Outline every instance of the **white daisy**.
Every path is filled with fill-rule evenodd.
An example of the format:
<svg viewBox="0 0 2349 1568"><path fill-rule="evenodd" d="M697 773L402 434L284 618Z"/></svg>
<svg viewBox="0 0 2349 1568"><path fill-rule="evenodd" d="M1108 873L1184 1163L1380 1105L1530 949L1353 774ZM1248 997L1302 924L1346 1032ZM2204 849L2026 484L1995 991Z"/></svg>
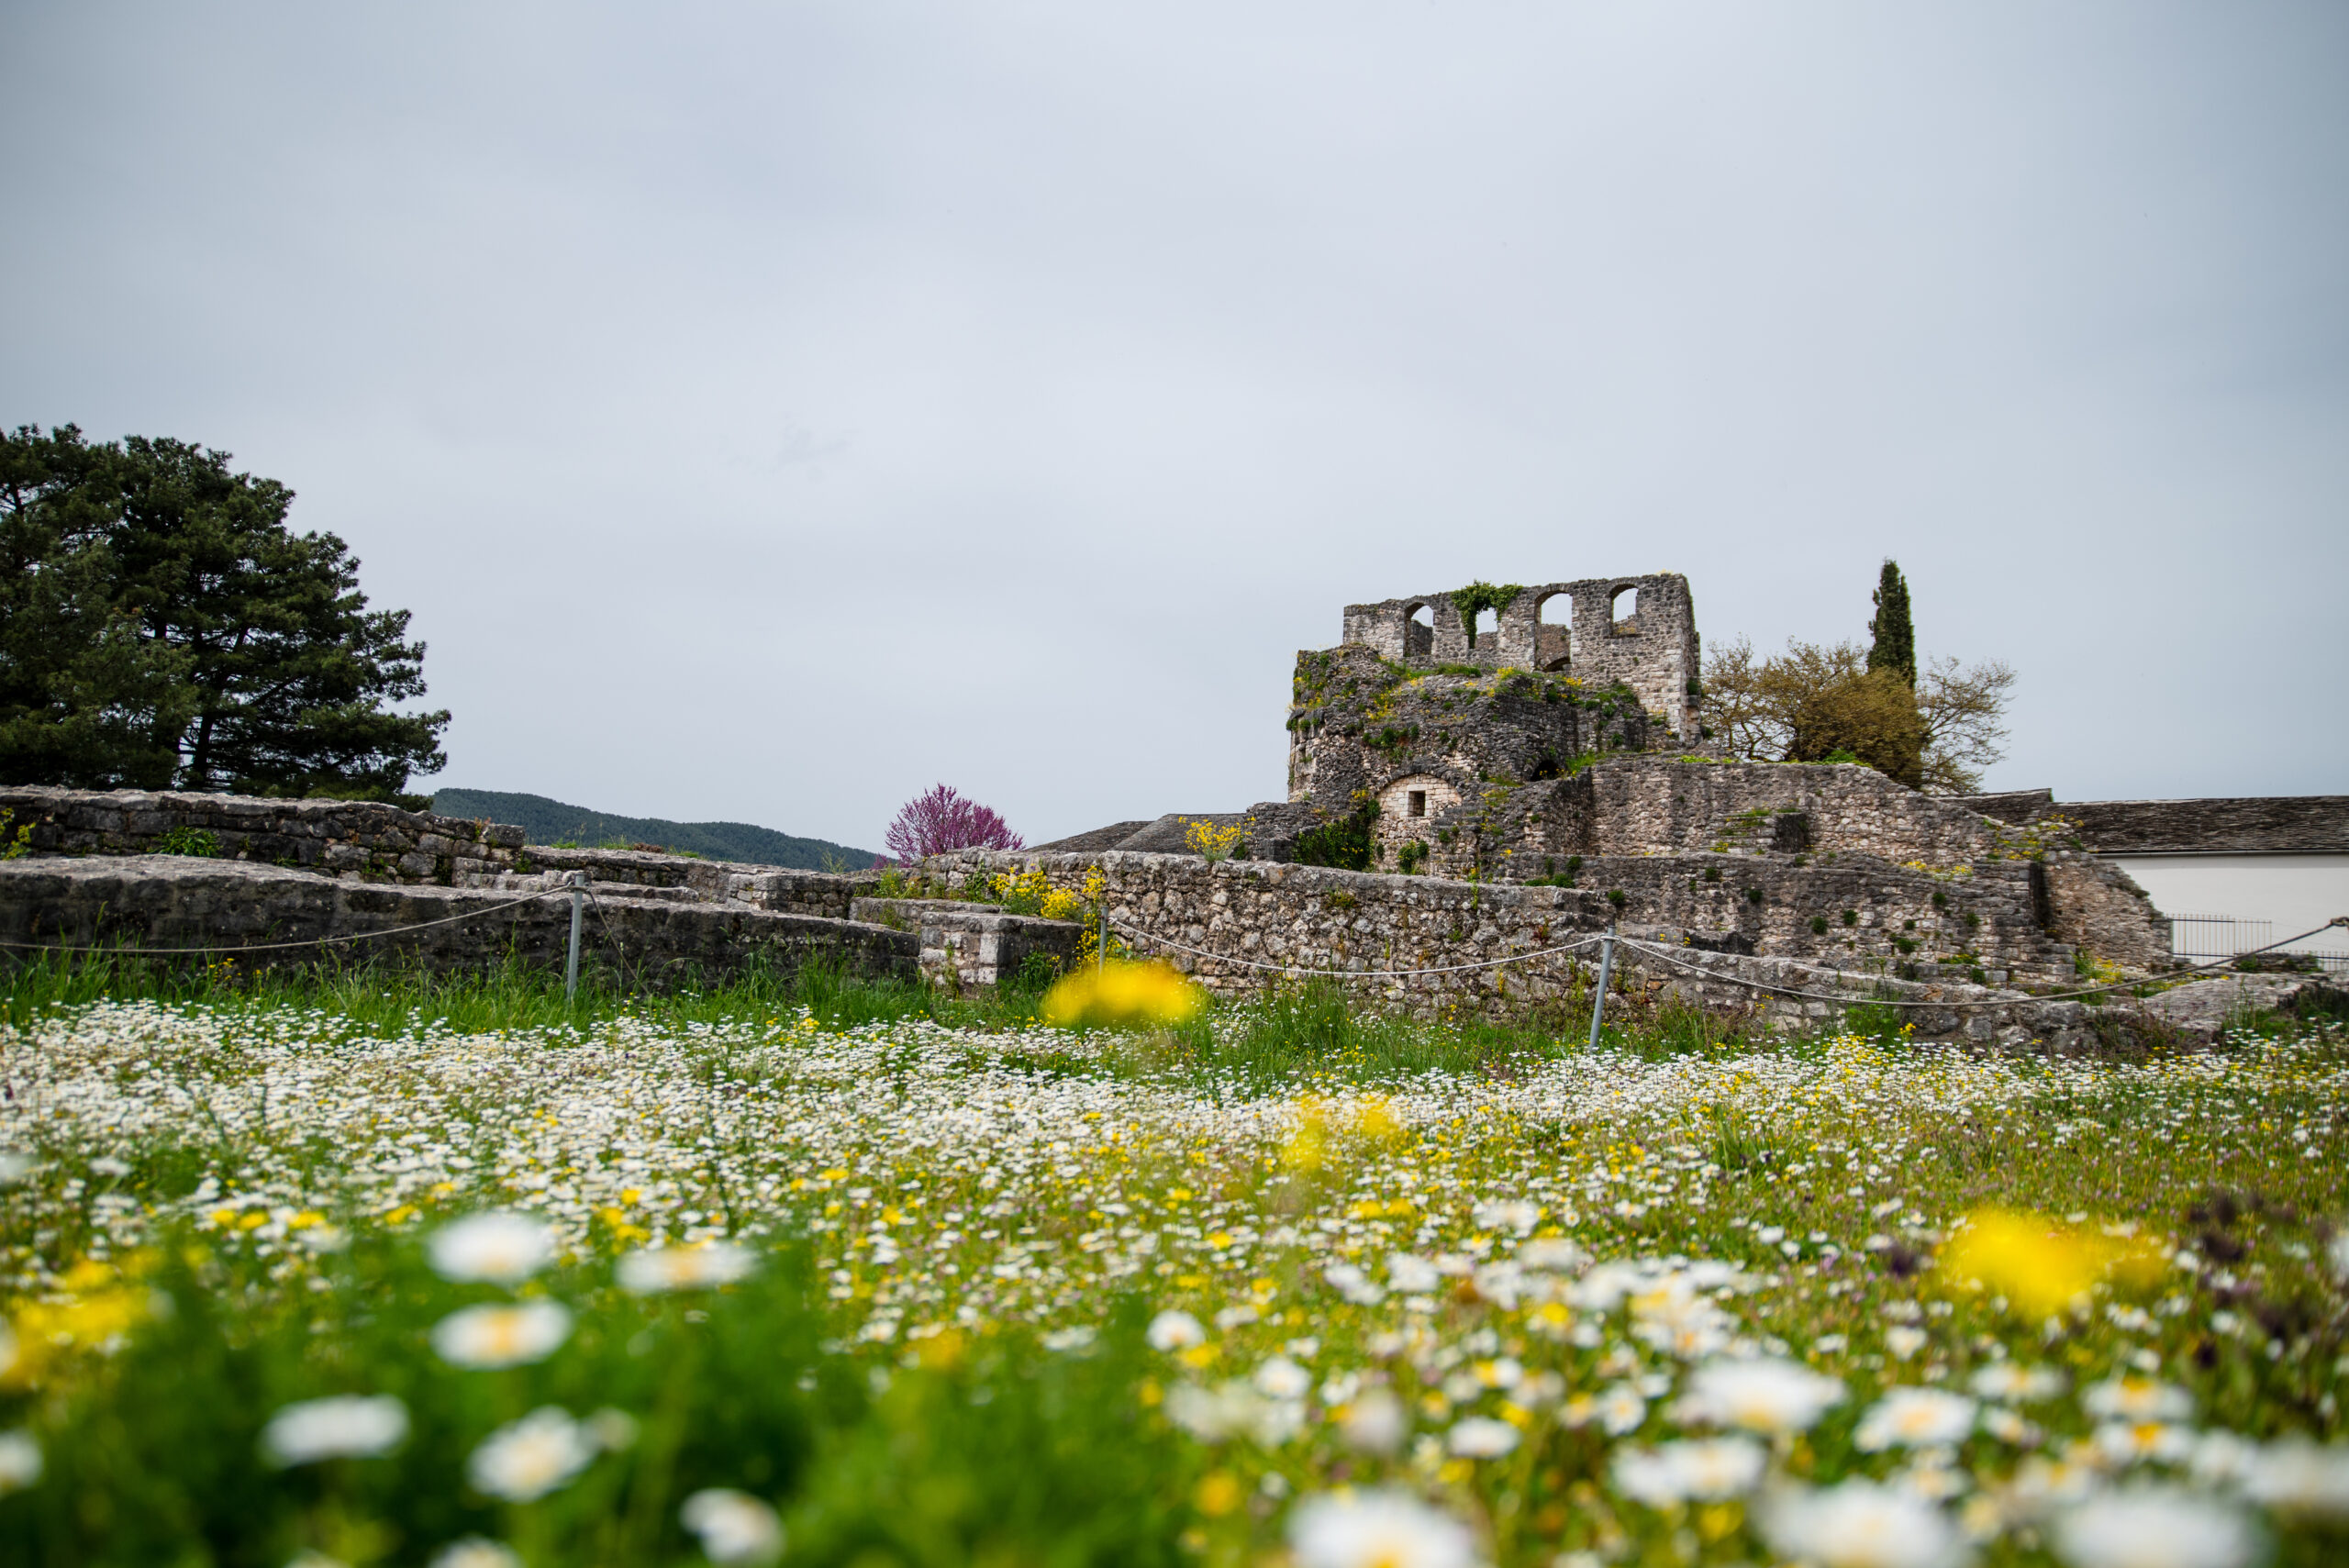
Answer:
<svg viewBox="0 0 2349 1568"><path fill-rule="evenodd" d="M1447 1446L1453 1455L1468 1458L1496 1458L1508 1454L1519 1445L1520 1434L1516 1428L1504 1421L1484 1417L1468 1417L1456 1423L1448 1433Z"/></svg>
<svg viewBox="0 0 2349 1568"><path fill-rule="evenodd" d="M1189 1313L1179 1309L1167 1309L1157 1314L1148 1328L1146 1338L1152 1348L1163 1351L1172 1351L1193 1348L1204 1343L1207 1333L1198 1319Z"/></svg>
<svg viewBox="0 0 2349 1568"><path fill-rule="evenodd" d="M464 1368L487 1369L535 1363L553 1353L569 1337L573 1321L570 1310L557 1302L540 1300L515 1306L484 1305L462 1308L439 1321L431 1331L431 1344L443 1360Z"/></svg>
<svg viewBox="0 0 2349 1568"><path fill-rule="evenodd" d="M2132 1422L2146 1421L2183 1421L2193 1415L2193 1399L2187 1390L2142 1376L2123 1376L2095 1385L2083 1391L2081 1403L2090 1414L2110 1419Z"/></svg>
<svg viewBox="0 0 2349 1568"><path fill-rule="evenodd" d="M2025 1366L2009 1361L1998 1361L1979 1368L1969 1380L1973 1392L1983 1398L2019 1403L2038 1402L2062 1394L2067 1385L2063 1373L2048 1368Z"/></svg>
<svg viewBox="0 0 2349 1568"><path fill-rule="evenodd" d="M434 1270L449 1280L489 1282L511 1286L540 1272L554 1260L557 1241L552 1228L538 1220L509 1211L492 1211L459 1220L435 1232L427 1243L429 1259Z"/></svg>
<svg viewBox="0 0 2349 1568"><path fill-rule="evenodd" d="M774 1508L762 1500L740 1491L714 1488L697 1491L685 1499L681 1509L681 1521L700 1539L704 1555L716 1564L763 1564L781 1556L785 1544L784 1529Z"/></svg>
<svg viewBox="0 0 2349 1568"><path fill-rule="evenodd" d="M1767 1433L1806 1429L1816 1422L1826 1409L1844 1399L1846 1390L1841 1381L1814 1373L1790 1361L1769 1359L1717 1362L1698 1368L1690 1379L1689 1391L1675 1409L1680 1420L1739 1427Z"/></svg>
<svg viewBox="0 0 2349 1568"><path fill-rule="evenodd" d="M753 1271L756 1260L747 1249L729 1242L713 1242L697 1247L665 1247L638 1250L621 1258L617 1269L617 1279L623 1289L637 1296L709 1288L740 1281Z"/></svg>
<svg viewBox="0 0 2349 1568"><path fill-rule="evenodd" d="M391 1396L333 1396L300 1402L282 1407L263 1429L260 1441L265 1459L282 1468L340 1457L373 1457L385 1452L404 1440L408 1430L407 1412L400 1400Z"/></svg>
<svg viewBox="0 0 2349 1568"><path fill-rule="evenodd" d="M1385 1388L1371 1389L1344 1406L1336 1416L1340 1436L1351 1446L1364 1452L1390 1454L1398 1450L1409 1428L1408 1417L1400 1399Z"/></svg>
<svg viewBox="0 0 2349 1568"><path fill-rule="evenodd" d="M1731 1437L1667 1443L1655 1450L1628 1449L1619 1451L1613 1469L1620 1489L1658 1509L1690 1499L1716 1500L1745 1494L1760 1482L1765 1465L1764 1450L1749 1439Z"/></svg>
<svg viewBox="0 0 2349 1568"><path fill-rule="evenodd" d="M43 1455L38 1442L28 1430L18 1429L0 1433L0 1496L29 1487L38 1482L43 1471Z"/></svg>
<svg viewBox="0 0 2349 1568"><path fill-rule="evenodd" d="M1970 1548L1953 1520L1937 1507L1909 1490L1855 1479L1822 1490L1792 1490L1770 1498L1760 1518L1763 1533L1776 1551L1784 1556L1808 1560L1825 1568L1954 1568L1970 1555Z"/></svg>
<svg viewBox="0 0 2349 1568"><path fill-rule="evenodd" d="M1973 1399L1934 1389L1896 1386L1865 1414L1854 1435L1854 1444L1864 1451L1878 1451L1896 1446L1913 1448L1953 1445L1963 1440L1974 1426L1977 1407Z"/></svg>
<svg viewBox="0 0 2349 1568"><path fill-rule="evenodd" d="M2243 1489L2254 1500L2280 1512L2349 1518L2349 1448L2316 1445L2304 1440L2289 1439L2259 1449L2246 1465Z"/></svg>
<svg viewBox="0 0 2349 1568"><path fill-rule="evenodd" d="M529 1503L568 1484L593 1461L601 1447L590 1429L559 1407L550 1405L493 1432L468 1458L467 1478L481 1493L513 1502Z"/></svg>
<svg viewBox="0 0 2349 1568"><path fill-rule="evenodd" d="M2146 1486L2113 1491L2091 1497L2059 1519L2054 1536L2059 1554L2074 1568L2241 1568L2254 1559L2260 1542L2241 1513L2201 1496L2170 1487Z"/></svg>
<svg viewBox="0 0 2349 1568"><path fill-rule="evenodd" d="M1302 1399L1311 1388L1311 1375L1296 1362L1285 1356L1273 1356L1256 1369L1252 1380L1258 1390L1269 1397L1279 1399Z"/></svg>
<svg viewBox="0 0 2349 1568"><path fill-rule="evenodd" d="M1475 1557L1468 1530L1453 1518L1397 1491L1379 1490L1310 1497L1297 1506L1289 1521L1289 1537L1298 1568L1470 1568Z"/></svg>

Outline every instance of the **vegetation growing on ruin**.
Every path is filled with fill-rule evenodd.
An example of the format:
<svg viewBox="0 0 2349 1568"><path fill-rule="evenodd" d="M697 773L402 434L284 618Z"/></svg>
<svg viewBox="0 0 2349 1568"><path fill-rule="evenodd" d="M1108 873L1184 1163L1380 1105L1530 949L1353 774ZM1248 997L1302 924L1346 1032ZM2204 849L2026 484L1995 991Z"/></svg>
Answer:
<svg viewBox="0 0 2349 1568"><path fill-rule="evenodd" d="M1471 647L1477 639L1476 622L1478 615L1486 609L1499 614L1523 591L1520 584L1494 585L1476 581L1451 594L1450 599L1461 617L1461 623Z"/></svg>
<svg viewBox="0 0 2349 1568"><path fill-rule="evenodd" d="M1299 832L1294 842L1293 854L1297 862L1360 872L1373 869L1376 857L1375 828L1381 811L1375 797L1365 791L1357 793L1353 811L1341 817Z"/></svg>

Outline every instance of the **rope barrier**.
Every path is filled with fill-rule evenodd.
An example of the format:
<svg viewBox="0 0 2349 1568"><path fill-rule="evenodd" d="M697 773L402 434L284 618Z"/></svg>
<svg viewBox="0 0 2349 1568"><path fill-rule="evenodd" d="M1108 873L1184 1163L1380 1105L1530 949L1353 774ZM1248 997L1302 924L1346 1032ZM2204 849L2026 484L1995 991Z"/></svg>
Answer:
<svg viewBox="0 0 2349 1568"><path fill-rule="evenodd" d="M636 990L640 993L645 990L640 971L629 960L602 902L590 885L582 884L590 902L595 905L599 929L621 968L623 974L632 978Z"/></svg>
<svg viewBox="0 0 2349 1568"><path fill-rule="evenodd" d="M1641 939L1618 936L1617 940L1646 951L1679 968L1709 980L1774 995L1850 1005L1858 1002L1898 1008L1929 1009L1988 1008L2068 1000L2161 983L2172 976L2221 970L2245 958L2289 945L2337 926L2349 926L2349 917L2341 917L2304 932L2237 955L2150 980L2128 981L2068 992L1976 1000L1877 999L1778 986L1718 972L1682 958L1665 945ZM1605 939L1594 935L1565 945L1472 963L1408 970L1341 970L1272 963L1214 952L1151 933L1105 916L1112 928L1146 941L1209 961L1281 973L1351 978L1400 978L1490 969L1588 948Z"/></svg>
<svg viewBox="0 0 2349 1568"><path fill-rule="evenodd" d="M53 943L22 942L0 942L0 948L7 950L136 956L183 956L194 953L220 952L235 953L288 950L370 940L482 917L571 891L566 886L540 893L485 908L408 925L373 931L282 942L228 945L199 945L180 948L70 947Z"/></svg>
<svg viewBox="0 0 2349 1568"><path fill-rule="evenodd" d="M1398 978L1482 970L1581 950L1605 940L1596 934L1564 945L1471 963L1409 970L1341 970L1313 968L1300 965L1269 963L1208 951L1131 927L1113 917L1108 917L1111 927L1144 940L1215 962L1276 973L1355 978Z"/></svg>
<svg viewBox="0 0 2349 1568"><path fill-rule="evenodd" d="M2067 1000L2162 984L2175 976L2221 970L2244 958L2306 939L2343 921L2336 920L2245 953L2146 980L2125 981L2074 991L1976 1000L1920 1000L1891 998L1857 998L1842 995L1787 988L1714 972L1702 965L1687 962L1665 945L1633 938L1620 939L1679 968L1721 983L1776 995L1852 1005L1855 1002L1898 1008L1930 1009L1989 1008Z"/></svg>

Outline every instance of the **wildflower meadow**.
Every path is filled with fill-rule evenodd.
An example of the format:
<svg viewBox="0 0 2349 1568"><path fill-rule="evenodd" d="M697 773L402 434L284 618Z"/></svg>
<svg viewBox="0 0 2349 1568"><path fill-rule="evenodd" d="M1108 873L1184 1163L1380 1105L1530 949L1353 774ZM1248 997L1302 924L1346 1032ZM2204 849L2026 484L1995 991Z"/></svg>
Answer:
<svg viewBox="0 0 2349 1568"><path fill-rule="evenodd" d="M1724 1038L1635 1019L1589 1051L1572 1029L1381 1020L1328 991L1209 1006L1170 976L1111 974L1072 992L974 1010L804 988L666 1006L610 1001L568 1020L522 1009L351 1006L349 994L101 995L12 1002L0 1038L0 1560L32 1564L1295 1564L1297 1568L1740 1563L2208 1568L2349 1562L2349 1455L2342 1429L2349 1042L2339 1025L2248 1018L2213 1048L2121 1062L1923 1049L1897 1037Z"/></svg>

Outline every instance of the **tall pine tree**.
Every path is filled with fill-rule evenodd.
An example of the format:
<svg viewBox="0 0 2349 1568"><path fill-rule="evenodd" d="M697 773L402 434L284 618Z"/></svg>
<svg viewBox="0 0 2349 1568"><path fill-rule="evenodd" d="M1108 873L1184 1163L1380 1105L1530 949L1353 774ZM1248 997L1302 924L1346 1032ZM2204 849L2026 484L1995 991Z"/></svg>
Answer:
<svg viewBox="0 0 2349 1568"><path fill-rule="evenodd" d="M437 742L450 714L403 712L399 706L423 695L423 644L406 640L407 611L370 609L347 546L331 533L294 533L285 521L294 493L273 481L230 471L228 454L163 439L89 444L71 425L44 433L29 425L0 439L0 782L380 799L400 797L411 774L445 765Z"/></svg>
<svg viewBox="0 0 2349 1568"><path fill-rule="evenodd" d="M1903 683L1913 689L1917 680L1915 640L1909 592L1898 563L1887 557L1882 563L1879 583L1872 596L1876 610L1868 626L1873 639L1867 662L1870 670L1891 670Z"/></svg>

